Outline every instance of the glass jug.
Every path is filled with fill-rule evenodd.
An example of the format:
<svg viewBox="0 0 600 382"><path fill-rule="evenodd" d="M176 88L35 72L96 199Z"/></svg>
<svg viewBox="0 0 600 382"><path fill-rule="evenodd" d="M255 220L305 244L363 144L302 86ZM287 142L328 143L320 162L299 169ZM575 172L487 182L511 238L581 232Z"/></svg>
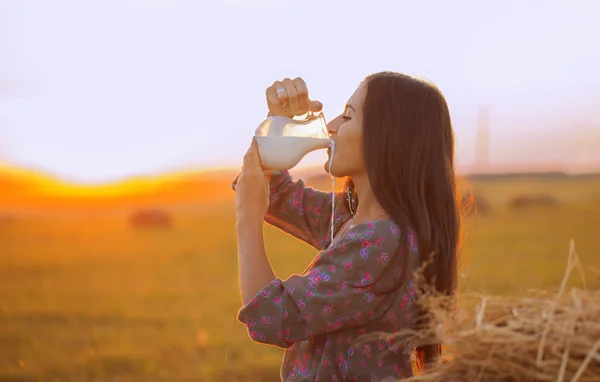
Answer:
<svg viewBox="0 0 600 382"><path fill-rule="evenodd" d="M263 121L256 130L255 134L259 149L261 160L264 168L275 171L281 171L290 169L298 164L302 158L310 152L319 149L325 149L329 147L331 141L327 130L325 118L322 113L316 114L309 112L304 120L299 120L282 116L272 116Z"/></svg>

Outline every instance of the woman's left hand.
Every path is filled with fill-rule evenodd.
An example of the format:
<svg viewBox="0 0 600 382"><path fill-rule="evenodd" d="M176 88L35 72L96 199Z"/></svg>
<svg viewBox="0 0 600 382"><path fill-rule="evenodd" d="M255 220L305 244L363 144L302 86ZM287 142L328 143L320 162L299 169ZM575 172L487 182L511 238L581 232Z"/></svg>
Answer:
<svg viewBox="0 0 600 382"><path fill-rule="evenodd" d="M236 189L236 206L238 223L251 224L262 224L269 205L269 185L272 171L264 170L261 165L260 156L256 139L254 138L250 147L244 157L242 171L238 179Z"/></svg>

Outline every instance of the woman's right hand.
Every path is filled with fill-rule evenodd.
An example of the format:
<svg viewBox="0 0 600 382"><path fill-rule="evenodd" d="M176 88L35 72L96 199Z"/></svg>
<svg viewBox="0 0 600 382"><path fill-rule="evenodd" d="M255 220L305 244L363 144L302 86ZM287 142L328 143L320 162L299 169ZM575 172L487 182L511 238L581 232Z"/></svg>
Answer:
<svg viewBox="0 0 600 382"><path fill-rule="evenodd" d="M310 101L308 90L306 84L302 78L291 79L285 78L284 80L274 82L266 91L266 96L269 112L269 116L283 116L291 118L295 116L300 116L305 114L310 111L314 112L318 112L322 110L322 106L321 102L314 100Z"/></svg>

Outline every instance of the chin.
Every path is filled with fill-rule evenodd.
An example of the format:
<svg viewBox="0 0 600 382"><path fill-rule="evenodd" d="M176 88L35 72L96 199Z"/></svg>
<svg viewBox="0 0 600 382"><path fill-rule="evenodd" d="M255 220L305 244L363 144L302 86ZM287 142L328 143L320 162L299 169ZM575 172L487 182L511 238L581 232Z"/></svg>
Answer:
<svg viewBox="0 0 600 382"><path fill-rule="evenodd" d="M340 177L340 176L336 170L336 168L334 164L331 168L331 173L329 173L329 161L326 161L323 167L326 173L335 177Z"/></svg>

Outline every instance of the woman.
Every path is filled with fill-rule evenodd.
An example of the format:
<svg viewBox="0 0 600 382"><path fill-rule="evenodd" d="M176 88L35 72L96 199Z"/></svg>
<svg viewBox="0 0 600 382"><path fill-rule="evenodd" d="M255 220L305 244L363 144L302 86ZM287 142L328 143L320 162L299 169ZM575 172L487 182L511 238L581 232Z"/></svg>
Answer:
<svg viewBox="0 0 600 382"><path fill-rule="evenodd" d="M448 108L442 93L431 83L398 73L382 72L366 77L350 98L343 113L328 123L328 131L336 146L324 167L337 177L347 177L345 191L335 195L334 240L330 238L331 194L306 187L302 179L293 182L288 172L273 174L261 168L257 146L254 141L245 156L242 172L233 185L236 190L239 273L243 305L237 318L246 325L252 340L286 348L280 376L286 381L383 381L412 376L411 359L412 349L392 335L402 329L415 328L417 317L425 317L415 301L414 271L425 263L425 280L441 293L451 295L456 291L457 261L460 221L455 194L454 139ZM265 253L262 231L263 220L303 240L320 251L306 271L283 280L275 276ZM270 115L302 115L312 108L320 111L321 103L309 99L305 81L288 79L275 83L266 91ZM439 352L439 345L427 345L418 349L420 360L434 361Z"/></svg>

